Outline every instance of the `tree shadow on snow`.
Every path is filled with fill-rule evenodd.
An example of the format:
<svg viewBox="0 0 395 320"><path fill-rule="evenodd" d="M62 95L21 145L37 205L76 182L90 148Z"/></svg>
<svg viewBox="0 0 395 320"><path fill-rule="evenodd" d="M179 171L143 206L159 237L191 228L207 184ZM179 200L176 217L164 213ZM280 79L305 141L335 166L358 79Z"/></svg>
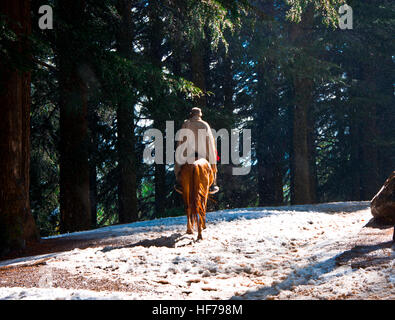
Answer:
<svg viewBox="0 0 395 320"><path fill-rule="evenodd" d="M118 246L109 246L105 247L100 251L106 252L118 249L131 248L140 246L148 248L153 246L154 247L162 247L173 248L187 245L195 241L191 235L183 234L177 232L169 236L163 236L153 239L146 239L139 241L135 243Z"/></svg>
<svg viewBox="0 0 395 320"><path fill-rule="evenodd" d="M325 203L321 203L298 205L272 207L256 208L261 209L274 210L303 212L307 211L308 212L319 212L331 214L334 213L348 213L364 210L370 207L370 201L359 201L357 202L351 201L349 202L341 202Z"/></svg>
<svg viewBox="0 0 395 320"><path fill-rule="evenodd" d="M395 252L395 245L393 241L387 241L379 244L361 245L354 246L353 248L344 252L336 258L337 265L344 265L349 263L352 269L364 268L381 265L394 259L393 253L391 251L385 250L390 248Z"/></svg>
<svg viewBox="0 0 395 320"><path fill-rule="evenodd" d="M386 242L372 245L354 246L353 248L324 261L309 265L305 267L292 271L282 282L275 282L270 286L266 286L253 291L249 291L241 296L234 296L230 299L265 299L270 296L274 296L285 290L289 290L293 287L309 284L309 282L317 280L321 277L334 271L337 267L351 263L350 264L351 268L350 273L357 269L376 266L389 262L394 259L394 255L391 253L384 253L384 249L392 248L392 251L395 251L395 245L393 241ZM344 274L344 269L338 273L340 274ZM314 286L314 282L310 283Z"/></svg>

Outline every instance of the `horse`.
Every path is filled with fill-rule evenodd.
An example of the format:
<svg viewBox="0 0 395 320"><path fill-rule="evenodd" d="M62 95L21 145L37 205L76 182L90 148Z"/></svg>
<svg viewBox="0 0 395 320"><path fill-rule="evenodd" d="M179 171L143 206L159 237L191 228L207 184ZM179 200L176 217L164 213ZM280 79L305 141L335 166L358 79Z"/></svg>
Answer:
<svg viewBox="0 0 395 320"><path fill-rule="evenodd" d="M187 217L187 234L193 234L193 227L197 225L198 236L197 240L202 240L202 229L206 228L205 224L207 203L209 193L209 189L214 180L214 173L209 163L205 158L195 160L192 164L185 163L180 170L180 177L179 181L183 191L182 195L184 203L184 207Z"/></svg>

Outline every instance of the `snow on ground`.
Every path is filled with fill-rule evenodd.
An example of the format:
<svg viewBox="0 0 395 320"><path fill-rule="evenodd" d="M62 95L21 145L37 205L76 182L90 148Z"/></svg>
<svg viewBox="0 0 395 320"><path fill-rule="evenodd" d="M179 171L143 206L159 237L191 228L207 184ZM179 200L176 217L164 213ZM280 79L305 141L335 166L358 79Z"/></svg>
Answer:
<svg viewBox="0 0 395 320"><path fill-rule="evenodd" d="M49 255L45 265L41 268L42 276L40 288L10 288L0 287L0 299L346 299L395 299L394 246L378 247L388 259L379 264L362 268L352 268L350 263L337 264L335 259L355 245L358 234L371 217L369 202L341 202L327 204L280 207L235 209L207 213L207 228L203 232L203 241L196 241L197 234L186 235L186 217L167 218L116 226L59 236L72 239L113 239L112 244ZM124 284L128 289L122 292L94 291L75 289L62 289L62 283L53 283L54 276L59 269L92 280L106 280ZM18 264L38 257L4 262L0 265Z"/></svg>
<svg viewBox="0 0 395 320"><path fill-rule="evenodd" d="M133 297L131 294L126 294L122 292L99 292L88 290L76 290L57 288L0 288L0 299L3 300L125 300L136 299L136 296Z"/></svg>

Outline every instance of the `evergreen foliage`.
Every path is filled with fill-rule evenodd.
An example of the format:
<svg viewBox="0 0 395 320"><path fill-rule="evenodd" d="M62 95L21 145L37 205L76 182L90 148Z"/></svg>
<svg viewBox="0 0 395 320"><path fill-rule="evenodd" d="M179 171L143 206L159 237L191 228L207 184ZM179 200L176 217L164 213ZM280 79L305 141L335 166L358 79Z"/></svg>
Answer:
<svg viewBox="0 0 395 320"><path fill-rule="evenodd" d="M219 165L218 182L221 189L210 205L212 209L296 203L298 196L297 156L301 146L294 129L301 125L306 132L303 142L307 144L308 182L310 201L370 200L394 168L395 158L394 61L395 5L393 1L347 1L355 13L353 30L338 29L338 10L345 0L263 0L257 1L201 0L74 0L82 10L77 21L62 13L61 1L32 0L32 34L29 38L33 59L29 62L11 51L16 38L5 17L0 14L0 60L32 71L30 191L31 209L42 236L57 234L62 228L60 197L62 186L60 177L63 137L60 130L61 117L60 102L65 92L64 83L72 83L71 77L75 74L85 87L80 93L87 109L86 122L88 138L84 147L87 151L89 166L89 210L92 227L136 220L183 214L181 198L172 191L175 180L172 165L154 166L143 163L142 154L147 142L142 139L144 131L153 127L164 130L166 121L174 120L177 130L188 115L190 108L197 104L202 106L204 119L215 129L252 128L252 169L248 176L234 176L230 174L232 165ZM126 216L125 185L120 182L126 171L133 180L132 191L136 197L135 216ZM54 30L38 29L38 8L44 4L52 5L54 14ZM300 105L307 102L305 121L300 123Z"/></svg>

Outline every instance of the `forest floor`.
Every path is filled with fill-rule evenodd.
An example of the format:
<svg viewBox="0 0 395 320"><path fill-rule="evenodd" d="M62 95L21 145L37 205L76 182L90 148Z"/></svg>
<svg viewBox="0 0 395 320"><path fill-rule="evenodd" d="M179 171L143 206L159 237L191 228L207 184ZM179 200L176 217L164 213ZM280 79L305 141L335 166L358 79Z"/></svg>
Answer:
<svg viewBox="0 0 395 320"><path fill-rule="evenodd" d="M395 246L392 241L392 228L377 229L364 226L372 218L368 202L340 202L334 203L280 207L235 209L207 213L207 228L203 232L203 240L196 241L197 234L186 235L186 217L167 218L115 226L43 239L40 244L28 247L23 257L0 261L0 299L264 299L395 299Z"/></svg>

